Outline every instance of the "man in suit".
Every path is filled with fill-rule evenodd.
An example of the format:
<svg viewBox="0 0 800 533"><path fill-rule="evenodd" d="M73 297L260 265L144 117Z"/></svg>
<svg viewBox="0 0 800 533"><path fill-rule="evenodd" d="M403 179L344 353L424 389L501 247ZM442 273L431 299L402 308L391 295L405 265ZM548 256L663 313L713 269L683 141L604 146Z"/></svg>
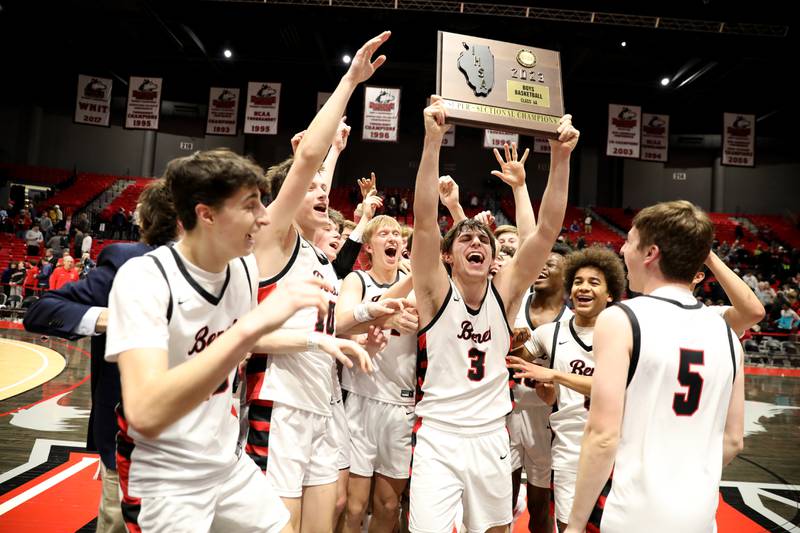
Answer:
<svg viewBox="0 0 800 533"><path fill-rule="evenodd" d="M176 213L164 181L160 179L150 184L141 194L138 207L142 231L142 242L110 244L98 256L97 265L85 279L69 284L58 290L47 292L31 306L24 318L24 326L27 331L74 340L91 335L91 380L92 402L86 449L100 452L103 492L98 513L97 532L124 532L125 528L121 513L115 455L115 439L118 428L114 410L121 397L120 379L117 365L104 360L106 341L105 331L108 318L108 297L118 269L129 259L143 255L159 246L175 240L177 232Z"/></svg>

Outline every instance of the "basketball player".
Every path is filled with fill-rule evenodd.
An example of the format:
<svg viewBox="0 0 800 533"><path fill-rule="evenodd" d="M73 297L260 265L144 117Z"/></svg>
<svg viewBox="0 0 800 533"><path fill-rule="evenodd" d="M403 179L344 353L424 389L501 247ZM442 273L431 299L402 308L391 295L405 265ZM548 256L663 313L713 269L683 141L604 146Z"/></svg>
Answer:
<svg viewBox="0 0 800 533"><path fill-rule="evenodd" d="M549 531L553 529L550 511L550 487L552 459L550 448L551 436L549 425L550 407L538 397L530 380L523 380L513 376L514 409L506 419L511 442L512 484L513 491L512 508L516 506L523 468L526 475L527 506L529 513L528 529L532 532ZM546 324L570 318L573 313L565 304L564 281L565 256L570 252L564 244L555 243L542 270L525 298L514 323L515 331L526 332L529 339L537 328ZM543 354L535 359L536 364L549 366L548 354Z"/></svg>
<svg viewBox="0 0 800 533"><path fill-rule="evenodd" d="M582 532L614 465L614 472L600 523L601 530L608 533L636 531L655 533L680 531L707 532L716 531L715 516L722 467L730 462L743 447L744 378L741 347L724 320L695 300L690 291L691 282L710 252L714 226L704 212L687 201L672 201L649 206L637 214L622 250L627 268L630 289L644 295L606 309L597 319L593 344L596 362L591 394L591 406L582 446L574 502L566 532Z"/></svg>
<svg viewBox="0 0 800 533"><path fill-rule="evenodd" d="M226 150L216 150L170 161L164 176L185 234L174 247L163 246L146 255L128 260L118 271L109 297L106 360L119 363L123 399L118 408L117 465L122 493L122 512L129 531L288 531L289 513L254 463L236 450L239 431L237 404L232 393L237 366L265 333L275 330L298 309L311 304L325 314L328 306L323 281L312 279L279 289L270 303L255 307L257 268L252 253L255 235L269 222L258 191L264 171L251 162ZM308 335L308 343L315 343L314 334Z"/></svg>
<svg viewBox="0 0 800 533"><path fill-rule="evenodd" d="M332 530L336 499L336 484L339 474L332 406L334 401L335 366L331 357L311 344L308 349L287 355L266 354L252 357L248 363L250 433L247 448L248 452L262 468L290 511L292 527L297 531L326 533ZM328 185L326 179L317 172L337 133L346 104L358 84L368 79L386 59L383 55L372 61L373 54L391 35L386 31L366 43L355 55L347 72L302 137L288 172L270 172L267 177L274 202L268 207L271 223L258 237L255 252L259 269L261 299L278 287L288 285L310 273L325 280L331 288L327 320L312 307L298 311L283 327L289 330L315 330L322 335L335 336L336 274L329 260L312 244L316 230L328 221Z"/></svg>
<svg viewBox="0 0 800 533"><path fill-rule="evenodd" d="M529 385L534 382L537 395L548 405L558 404L548 418L554 435L551 448L552 466L554 473L555 512L560 532L566 527L572 505L581 441L588 411L594 362L592 349L594 325L597 317L609 304L620 300L625 289L624 269L618 255L607 248L591 247L568 255L564 278L574 309L574 315L561 321L544 324L533 332L531 340L523 349L527 360L542 359L545 363L543 367L526 361L518 357L509 357L509 368L519 370L514 377Z"/></svg>
<svg viewBox="0 0 800 533"><path fill-rule="evenodd" d="M416 417L414 413L415 369L415 338L418 322L414 309L406 306L393 325L384 331L389 337L387 347L373 357L374 373L368 374L343 370L343 388L349 392L345 408L351 443L350 457L351 463L347 502L342 532L359 533L368 505L371 483L374 479L373 511L369 529L372 533L390 533L397 525L400 499L408 480L411 455L411 436ZM364 314L369 302L378 302L385 293L407 276L399 270L403 246L401 225L393 218L384 215L373 218L364 231L365 248L371 267L366 271L355 271L344 280L336 312L340 332L368 319Z"/></svg>
<svg viewBox="0 0 800 533"><path fill-rule="evenodd" d="M559 140L551 141L551 173L542 203L540 224L515 255L491 282L487 278L495 253L495 239L487 227L472 219L459 222L449 231L441 245L437 221L438 187L438 161L442 138L447 129L445 105L439 96L432 96L432 104L424 110L425 137L414 197L415 236L412 251L413 281L421 327L418 337L417 417L411 486L410 531L439 532L451 530L459 504L463 505L463 521L469 532L505 531L511 521L511 471L505 416L512 409L508 389L508 372L504 362L510 346L509 319L516 315L525 290L532 284L541 269L558 234L566 206L570 155L579 138L569 115L562 118L558 128Z"/></svg>

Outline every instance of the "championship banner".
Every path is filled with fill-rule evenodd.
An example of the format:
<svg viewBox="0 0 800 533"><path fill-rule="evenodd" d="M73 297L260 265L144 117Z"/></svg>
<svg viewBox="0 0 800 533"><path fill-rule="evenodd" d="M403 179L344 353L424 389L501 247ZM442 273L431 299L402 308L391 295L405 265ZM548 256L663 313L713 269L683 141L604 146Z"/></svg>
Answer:
<svg viewBox="0 0 800 533"><path fill-rule="evenodd" d="M442 147L455 147L455 136L456 126L452 124L450 128L444 135L442 141Z"/></svg>
<svg viewBox="0 0 800 533"><path fill-rule="evenodd" d="M110 79L79 75L78 80L77 94L74 121L78 123L109 127L110 119L110 104L112 88L112 80Z"/></svg>
<svg viewBox="0 0 800 533"><path fill-rule="evenodd" d="M754 167L754 149L755 135L754 131L755 119L755 115L740 114L732 113L724 113L724 120L723 139L722 146L723 150L722 159L722 164L726 165Z"/></svg>
<svg viewBox="0 0 800 533"><path fill-rule="evenodd" d="M496 148L501 149L506 143L510 146L515 142L519 147L519 134L487 129L485 131L483 144L484 148Z"/></svg>
<svg viewBox="0 0 800 533"><path fill-rule="evenodd" d="M281 83L248 82L248 87L244 129L244 134L276 135L278 128L278 116L280 97Z"/></svg>
<svg viewBox="0 0 800 533"><path fill-rule="evenodd" d="M159 125L162 84L162 78L149 78L130 76L129 81L129 87L126 113L125 128L134 129L157 130Z"/></svg>
<svg viewBox="0 0 800 533"><path fill-rule="evenodd" d="M319 111L327 101L333 93L329 92L318 92L317 95L317 102L316 111L319 112Z"/></svg>
<svg viewBox="0 0 800 533"><path fill-rule="evenodd" d="M210 91L207 120L206 134L234 136L237 134L237 120L239 93L239 88L227 88L211 87Z"/></svg>
<svg viewBox="0 0 800 533"><path fill-rule="evenodd" d="M640 140L641 108L637 106L626 106L614 104L609 104L608 138L606 155L610 156L639 159L640 155Z"/></svg>
<svg viewBox="0 0 800 533"><path fill-rule="evenodd" d="M642 120L641 143L641 160L652 161L666 162L668 158L669 126L669 116L665 115L642 113Z"/></svg>
<svg viewBox="0 0 800 533"><path fill-rule="evenodd" d="M533 153L551 153L551 148L548 138L535 136L534 139Z"/></svg>
<svg viewBox="0 0 800 533"><path fill-rule="evenodd" d="M397 88L392 88L365 86L365 95L362 140L382 142L398 142L399 108L401 90Z"/></svg>

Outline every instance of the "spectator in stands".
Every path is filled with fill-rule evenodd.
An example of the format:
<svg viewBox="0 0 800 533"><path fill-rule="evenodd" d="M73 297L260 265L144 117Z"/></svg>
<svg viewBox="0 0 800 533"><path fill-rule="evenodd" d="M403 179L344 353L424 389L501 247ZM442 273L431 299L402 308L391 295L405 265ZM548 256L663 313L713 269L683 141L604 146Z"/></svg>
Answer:
<svg viewBox="0 0 800 533"><path fill-rule="evenodd" d="M758 288L758 279L754 274L752 270L748 270L746 274L742 278L745 283L754 291Z"/></svg>
<svg viewBox="0 0 800 533"><path fill-rule="evenodd" d="M79 257L82 255L82 248L83 240L85 235L80 229L76 228L75 233L73 239L73 243L69 251L71 255Z"/></svg>
<svg viewBox="0 0 800 533"><path fill-rule="evenodd" d="M55 268L55 269L50 277L50 289L56 291L68 283L76 281L79 279L79 273L77 268L75 268L74 260L72 256L66 255L63 259L63 265Z"/></svg>
<svg viewBox="0 0 800 533"><path fill-rule="evenodd" d="M393 193L388 197L386 209L387 214L392 217L396 217L398 213L398 200L396 194Z"/></svg>
<svg viewBox="0 0 800 533"><path fill-rule="evenodd" d="M22 286L25 278L26 272L26 265L22 261L18 261L16 270L12 271L10 275L10 296L17 295L22 296Z"/></svg>
<svg viewBox="0 0 800 533"><path fill-rule="evenodd" d="M14 221L10 217L6 216L7 217L0 217L0 232L7 233L14 233Z"/></svg>
<svg viewBox="0 0 800 533"><path fill-rule="evenodd" d="M25 262L26 267L25 274L22 285L24 292L24 298L35 294L38 287L38 279L39 269L38 264L34 265L29 262ZM38 262L41 263L41 258Z"/></svg>
<svg viewBox="0 0 800 533"><path fill-rule="evenodd" d="M406 197L407 196L403 196L400 201L399 206L399 215L404 218L407 217L408 211L408 201Z"/></svg>
<svg viewBox="0 0 800 533"><path fill-rule="evenodd" d="M15 221L15 227L16 233L18 238L24 239L26 233L31 226L32 221L27 210L23 208L18 214Z"/></svg>
<svg viewBox="0 0 800 533"><path fill-rule="evenodd" d="M774 289L765 281L759 282L757 290L755 292L757 297L762 304L766 307L774 302L776 297L776 293Z"/></svg>
<svg viewBox="0 0 800 533"><path fill-rule="evenodd" d="M54 267L56 266L57 258L55 254L54 253L53 249L49 248L46 248L43 260L48 262Z"/></svg>
<svg viewBox="0 0 800 533"><path fill-rule="evenodd" d="M11 261L3 271L0 277L0 283L2 286L3 291L7 296L10 295L11 290L10 282L11 284L11 277L18 269L16 261Z"/></svg>
<svg viewBox="0 0 800 533"><path fill-rule="evenodd" d="M580 231L580 227L579 223L577 219L574 219L571 224L569 228L570 233L576 233Z"/></svg>
<svg viewBox="0 0 800 533"><path fill-rule="evenodd" d="M88 216L89 215L85 212L80 212L77 216L75 220L75 227L80 231L85 234L90 230L90 222Z"/></svg>
<svg viewBox="0 0 800 533"><path fill-rule="evenodd" d="M91 252L92 244L93 238L92 240L92 235L90 231L85 231L81 246L81 258L84 254L88 254Z"/></svg>
<svg viewBox="0 0 800 533"><path fill-rule="evenodd" d="M800 316L790 307L788 303L783 303L780 313L780 316L776 322L777 328L785 332L790 332L796 329L800 321Z"/></svg>
<svg viewBox="0 0 800 533"><path fill-rule="evenodd" d="M584 229L585 233L589 234L592 233L592 220L593 222L591 215L587 213L587 214L584 221Z"/></svg>
<svg viewBox="0 0 800 533"><path fill-rule="evenodd" d="M52 254L56 257L62 256L61 255L63 248L65 234L66 233L62 230L57 233L53 235L49 239L46 244L47 249L52 250Z"/></svg>
<svg viewBox="0 0 800 533"><path fill-rule="evenodd" d="M53 207L55 216L55 220L54 227L58 228L64 226L64 215L59 205L55 204Z"/></svg>
<svg viewBox="0 0 800 533"><path fill-rule="evenodd" d="M34 224L25 234L25 239L27 246L27 256L40 256L40 246L44 238L44 237L39 228L38 224Z"/></svg>
<svg viewBox="0 0 800 533"><path fill-rule="evenodd" d="M40 291L49 290L49 281L55 267L54 263L44 258L40 260L38 266L37 283L37 287Z"/></svg>
<svg viewBox="0 0 800 533"><path fill-rule="evenodd" d="M53 226L52 222L45 212L39 219L39 226L40 230L43 234L43 240L48 241L52 235L53 231Z"/></svg>
<svg viewBox="0 0 800 533"><path fill-rule="evenodd" d="M8 218L8 213L5 207L0 206L0 221L4 220L4 219Z"/></svg>
<svg viewBox="0 0 800 533"><path fill-rule="evenodd" d="M120 207L117 212L112 215L111 221L112 239L122 239L123 237L124 229L127 221L125 213L124 208Z"/></svg>

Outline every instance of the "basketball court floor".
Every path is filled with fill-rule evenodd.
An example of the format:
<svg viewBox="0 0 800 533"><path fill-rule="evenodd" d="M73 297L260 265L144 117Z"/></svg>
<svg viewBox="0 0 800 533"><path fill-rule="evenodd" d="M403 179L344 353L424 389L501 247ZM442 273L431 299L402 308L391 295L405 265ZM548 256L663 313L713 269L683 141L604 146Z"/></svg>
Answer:
<svg viewBox="0 0 800 533"><path fill-rule="evenodd" d="M89 367L89 341L70 342L27 333L14 324L0 322L0 532L57 532L94 531L101 483L95 479L99 458L84 449L90 402ZM723 471L718 518L719 533L800 532L800 372L796 370L749 368L746 385L745 450ZM514 533L524 533L527 516L523 514L515 524Z"/></svg>

